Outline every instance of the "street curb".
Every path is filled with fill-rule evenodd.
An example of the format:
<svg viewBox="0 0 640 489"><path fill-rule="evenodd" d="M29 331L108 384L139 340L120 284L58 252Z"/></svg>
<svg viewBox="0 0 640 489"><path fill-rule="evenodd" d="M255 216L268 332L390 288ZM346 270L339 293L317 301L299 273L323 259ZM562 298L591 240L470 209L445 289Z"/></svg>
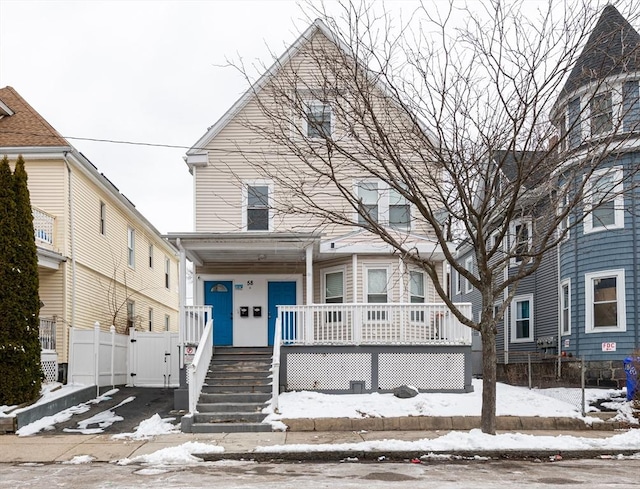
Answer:
<svg viewBox="0 0 640 489"><path fill-rule="evenodd" d="M289 432L338 431L464 431L481 428L481 420L479 416L454 416L450 417L428 416L406 416L387 418L382 417L356 418L297 418L280 420L286 425ZM590 424L579 418L554 417L514 416L497 416L496 421L496 429L500 431L526 431L547 430L551 431L562 430L581 431L585 430L610 431L632 428L628 423L613 421L596 420Z"/></svg>
<svg viewBox="0 0 640 489"><path fill-rule="evenodd" d="M639 454L639 450L624 449L618 450L586 449L565 451L551 450L484 450L414 451L365 451L361 450L345 451L316 451L282 452L277 451L213 453L202 454L194 453L193 455L207 462L227 460L237 460L261 462L391 462L409 462L426 464L437 463L449 463L457 461L469 462L470 461L485 462L489 460L526 460L534 462L554 462L562 460L568 460L602 458L614 458L620 455L629 456Z"/></svg>

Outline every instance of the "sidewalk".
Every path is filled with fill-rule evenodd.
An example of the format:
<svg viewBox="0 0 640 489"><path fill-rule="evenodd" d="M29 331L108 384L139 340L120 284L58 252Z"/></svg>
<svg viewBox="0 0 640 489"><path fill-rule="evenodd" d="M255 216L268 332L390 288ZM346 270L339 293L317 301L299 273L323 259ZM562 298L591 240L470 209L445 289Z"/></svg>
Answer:
<svg viewBox="0 0 640 489"><path fill-rule="evenodd" d="M275 460L313 460L338 461L346 459L377 460L382 456L387 460L405 460L424 456L426 451L413 449L369 449L356 446L350 447L345 445L366 442L398 440L398 447L404 442L435 439L452 432L446 431L385 431L365 432L343 431L320 432L316 431L300 432L195 434L180 433L160 435L148 440L114 440L111 435L40 435L25 437L10 435L0 436L0 463L56 463L67 462L78 456L91 456L94 462L110 462L150 454L169 447L178 447L188 442L199 442L223 447L224 452L201 455L204 460L237 459L264 461ZM497 458L548 459L558 455L559 449L473 450L462 448L454 450L443 450L439 452L472 458L478 456ZM622 432L613 430L547 431L519 431L518 433L536 437L564 435L589 439L601 439L610 438ZM562 451L562 458L590 458L602 455L633 454L640 450L623 449L614 451L595 448L589 448L582 450ZM309 449L309 445L321 445L319 451Z"/></svg>

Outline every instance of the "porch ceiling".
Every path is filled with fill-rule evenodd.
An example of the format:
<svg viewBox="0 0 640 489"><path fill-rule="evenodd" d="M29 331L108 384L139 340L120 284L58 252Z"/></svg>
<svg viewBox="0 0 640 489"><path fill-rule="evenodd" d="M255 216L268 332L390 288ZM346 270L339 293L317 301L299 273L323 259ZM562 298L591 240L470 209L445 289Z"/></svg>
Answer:
<svg viewBox="0 0 640 489"><path fill-rule="evenodd" d="M305 250L309 245L313 245L314 255L318 253L321 235L314 233L244 233L202 233L170 234L165 237L178 248L182 247L185 251L188 259L198 265L202 265L206 263L255 262L269 263L300 262L305 260Z"/></svg>

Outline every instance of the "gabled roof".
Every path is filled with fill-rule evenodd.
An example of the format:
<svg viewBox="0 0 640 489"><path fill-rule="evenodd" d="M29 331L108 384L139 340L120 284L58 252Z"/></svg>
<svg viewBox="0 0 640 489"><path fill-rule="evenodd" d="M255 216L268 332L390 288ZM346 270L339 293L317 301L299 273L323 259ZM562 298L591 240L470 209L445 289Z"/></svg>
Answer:
<svg viewBox="0 0 640 489"><path fill-rule="evenodd" d="M34 109L11 87L0 88L0 104L9 109L0 119L0 147L52 147L71 146L68 142Z"/></svg>
<svg viewBox="0 0 640 489"><path fill-rule="evenodd" d="M226 112L187 152L187 156L196 155L203 152L205 148L215 137L249 102L267 83L271 78L277 74L282 67L299 52L302 48L308 42L319 32L335 44L346 53L349 52L347 48L320 19L316 19L297 39L271 66ZM196 164L203 162L196 162Z"/></svg>
<svg viewBox="0 0 640 489"><path fill-rule="evenodd" d="M636 71L640 70L640 35L620 13L613 5L606 5L593 31L589 37L576 63L569 76L561 93L562 97L591 82L621 73Z"/></svg>

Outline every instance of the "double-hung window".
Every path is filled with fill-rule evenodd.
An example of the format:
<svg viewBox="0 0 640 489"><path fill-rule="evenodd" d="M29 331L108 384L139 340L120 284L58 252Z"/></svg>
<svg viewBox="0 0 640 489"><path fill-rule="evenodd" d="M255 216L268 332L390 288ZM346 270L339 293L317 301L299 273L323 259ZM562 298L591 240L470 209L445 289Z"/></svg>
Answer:
<svg viewBox="0 0 640 489"><path fill-rule="evenodd" d="M585 212L587 212L584 221L584 232L586 233L614 229L619 229L624 227L624 196L622 192L623 188L623 171L621 167L614 167L594 172L586 186Z"/></svg>
<svg viewBox="0 0 640 489"><path fill-rule="evenodd" d="M367 271L367 303L384 303L388 302L388 270L385 268L369 268Z"/></svg>
<svg viewBox="0 0 640 489"><path fill-rule="evenodd" d="M344 272L340 270L341 271L328 271L324 273L324 280L325 284L324 293L324 301L328 304L337 304L344 303ZM327 311L326 318L327 322L340 322L342 319L342 311L329 310L331 311Z"/></svg>
<svg viewBox="0 0 640 489"><path fill-rule="evenodd" d="M590 107L591 135L596 136L610 133L613 128L612 94L610 91L594 95L590 102Z"/></svg>
<svg viewBox="0 0 640 489"><path fill-rule="evenodd" d="M409 276L409 285L410 303L421 304L425 302L425 294L424 273L417 271L410 271ZM424 322L425 318L425 309L420 309L418 310L411 310L410 315L410 320L416 322L414 321Z"/></svg>
<svg viewBox="0 0 640 489"><path fill-rule="evenodd" d="M474 257L470 256L465 259L465 268L469 273L473 273L473 258ZM473 287L469 279L465 278L465 288L464 292L469 293L473 291Z"/></svg>
<svg viewBox="0 0 640 489"><path fill-rule="evenodd" d="M270 230L270 214L271 210L270 201L272 190L272 185L267 182L250 182L245 185L244 190L245 194L243 200L245 204L244 219L244 228L248 231L266 231Z"/></svg>
<svg viewBox="0 0 640 489"><path fill-rule="evenodd" d="M131 328L135 327L135 302L131 300L127 300L127 328Z"/></svg>
<svg viewBox="0 0 640 489"><path fill-rule="evenodd" d="M153 262L154 254L154 246L153 244L149 244L148 251L148 260L149 268L153 268L154 264Z"/></svg>
<svg viewBox="0 0 640 489"><path fill-rule="evenodd" d="M164 282L165 288L168 289L170 288L170 273L171 261L169 258L165 258Z"/></svg>
<svg viewBox="0 0 640 489"><path fill-rule="evenodd" d="M568 106L568 128L567 137L569 150L578 147L581 143L582 136L581 125L581 109L580 98L577 97L569 101Z"/></svg>
<svg viewBox="0 0 640 489"><path fill-rule="evenodd" d="M511 325L512 329L511 338L511 342L526 342L533 341L533 295L526 295L513 298L511 313Z"/></svg>
<svg viewBox="0 0 640 489"><path fill-rule="evenodd" d="M560 293L561 325L561 334L566 335L571 333L571 287L570 280L569 279L562 281Z"/></svg>
<svg viewBox="0 0 640 489"><path fill-rule="evenodd" d="M128 259L127 257L129 267L134 268L135 266L135 230L129 227L127 231L127 237L128 245L127 243L128 251Z"/></svg>
<svg viewBox="0 0 640 489"><path fill-rule="evenodd" d="M106 204L102 202L101 200L100 205L99 227L100 234L105 235L106 233Z"/></svg>
<svg viewBox="0 0 640 489"><path fill-rule="evenodd" d="M640 86L638 80L624 82L622 89L622 120L623 132L640 131Z"/></svg>
<svg viewBox="0 0 640 489"><path fill-rule="evenodd" d="M532 233L532 222L528 219L519 219L514 221L510 225L511 251L513 255L511 263L516 265L522 262L526 254L529 253L531 247Z"/></svg>
<svg viewBox="0 0 640 489"><path fill-rule="evenodd" d="M148 315L148 330L151 331L153 330L153 308L149 308Z"/></svg>
<svg viewBox="0 0 640 489"><path fill-rule="evenodd" d="M308 138L315 139L325 139L331 137L333 126L333 115L330 103L315 100L307 103L305 117L306 128L305 133Z"/></svg>
<svg viewBox="0 0 640 489"><path fill-rule="evenodd" d="M395 188L391 188L386 184L377 180L364 180L356 182L355 189L358 202L357 222L361 225L366 226L369 221L401 230L410 230L411 224L411 210L409 202L401 192Z"/></svg>
<svg viewBox="0 0 640 489"><path fill-rule="evenodd" d="M625 273L623 269L619 269L585 274L585 294L586 308L585 312L586 332L591 333L621 331L626 331Z"/></svg>

